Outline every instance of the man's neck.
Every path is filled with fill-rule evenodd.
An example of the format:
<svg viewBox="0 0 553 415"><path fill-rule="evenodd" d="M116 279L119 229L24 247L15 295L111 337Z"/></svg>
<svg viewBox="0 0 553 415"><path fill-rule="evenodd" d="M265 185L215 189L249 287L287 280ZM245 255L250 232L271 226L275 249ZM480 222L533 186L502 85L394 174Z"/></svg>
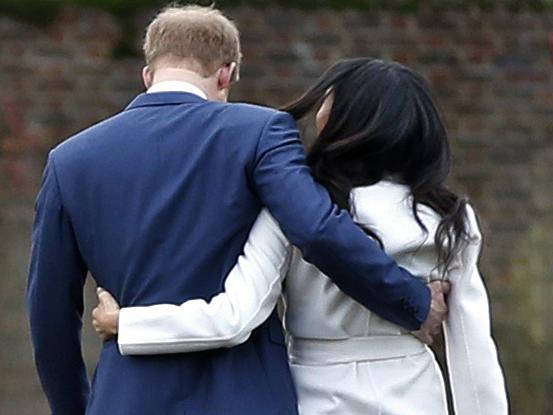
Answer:
<svg viewBox="0 0 553 415"><path fill-rule="evenodd" d="M165 81L158 82L152 85L147 91L148 94L154 93L167 92L182 92L192 94L197 96L205 100L209 99L208 98L204 91L198 87L188 82L182 81L169 80Z"/></svg>
<svg viewBox="0 0 553 415"><path fill-rule="evenodd" d="M155 71L154 78L151 87L154 87L163 82L172 81L186 83L200 90L205 98L209 100L209 89L206 85L206 78L204 78L200 75L190 70L178 68L161 68Z"/></svg>

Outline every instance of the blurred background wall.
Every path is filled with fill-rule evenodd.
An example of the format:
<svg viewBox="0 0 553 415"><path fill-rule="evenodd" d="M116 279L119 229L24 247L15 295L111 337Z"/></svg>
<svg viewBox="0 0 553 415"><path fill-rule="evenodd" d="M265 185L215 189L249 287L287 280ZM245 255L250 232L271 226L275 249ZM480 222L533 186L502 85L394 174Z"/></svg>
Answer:
<svg viewBox="0 0 553 415"><path fill-rule="evenodd" d="M480 213L485 233L485 246L480 266L491 295L494 332L507 376L514 414L553 415L553 234L553 59L549 45L553 42L553 13L545 7L494 7L489 0L479 7L473 2L456 2L455 7L436 7L429 2L398 2L397 9L388 2L369 1L345 2L337 9L322 6L328 2L307 1L283 3L242 1L242 5L219 3L241 28L244 53L243 76L231 99L279 106L299 94L329 65L343 57L370 56L396 60L415 68L429 80L445 116L453 145L454 169L451 184L467 194ZM143 29L155 12L155 7L106 8L107 1L96 2L105 7L62 5L46 0L21 8L22 3L0 0L0 232L0 414L34 415L48 413L33 367L24 302L34 199L48 149L81 129L120 110L142 89L140 48ZM92 371L100 342L92 334L87 314L84 335L89 366ZM88 286L89 307L94 301Z"/></svg>

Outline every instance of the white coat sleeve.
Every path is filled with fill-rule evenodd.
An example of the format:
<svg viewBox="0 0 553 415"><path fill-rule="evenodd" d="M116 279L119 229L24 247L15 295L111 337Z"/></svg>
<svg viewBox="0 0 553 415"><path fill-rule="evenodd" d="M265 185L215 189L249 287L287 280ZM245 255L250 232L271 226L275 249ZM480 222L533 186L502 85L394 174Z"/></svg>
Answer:
<svg viewBox="0 0 553 415"><path fill-rule="evenodd" d="M451 291L448 299L449 313L445 326L445 341L447 361L452 388L455 411L456 415L508 415L508 403L504 377L498 358L496 347L491 334L490 311L487 293L477 265L481 247L481 237L474 211L468 206L467 217L472 241L461 252L461 260L458 267L450 273Z"/></svg>
<svg viewBox="0 0 553 415"><path fill-rule="evenodd" d="M264 322L274 310L281 293L283 279L288 269L291 253L291 246L268 211L264 209L258 217L251 230L243 252L225 280L224 291L207 301L203 299L191 299L179 305L163 304L141 307L121 308L118 326L118 343L120 352L124 355L192 352L218 348L235 346L246 341L253 330Z"/></svg>

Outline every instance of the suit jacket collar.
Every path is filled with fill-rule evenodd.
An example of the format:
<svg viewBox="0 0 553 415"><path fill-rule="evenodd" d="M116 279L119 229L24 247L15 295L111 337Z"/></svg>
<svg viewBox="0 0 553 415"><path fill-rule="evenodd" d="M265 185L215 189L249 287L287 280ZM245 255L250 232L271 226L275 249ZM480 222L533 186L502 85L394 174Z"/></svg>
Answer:
<svg viewBox="0 0 553 415"><path fill-rule="evenodd" d="M185 92L159 92L155 93L143 93L139 95L127 106L125 110L128 110L140 107L156 106L171 105L175 105L187 103L199 103L206 102L206 100L194 94Z"/></svg>

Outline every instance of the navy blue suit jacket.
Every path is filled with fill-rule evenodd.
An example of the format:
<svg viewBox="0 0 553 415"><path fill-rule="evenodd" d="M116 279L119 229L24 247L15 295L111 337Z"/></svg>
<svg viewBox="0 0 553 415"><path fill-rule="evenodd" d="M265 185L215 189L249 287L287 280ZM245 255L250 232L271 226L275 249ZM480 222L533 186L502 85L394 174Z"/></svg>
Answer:
<svg viewBox="0 0 553 415"><path fill-rule="evenodd" d="M428 287L395 265L353 222L349 214L333 205L326 190L314 182L309 172L295 122L288 114L257 106L210 102L188 93L171 92L139 95L125 110L64 142L50 153L36 207L32 257L27 296L36 364L54 415L144 415L159 414L246 415L288 415L296 413L296 400L288 366L281 327L275 313L239 347L197 353L156 356L120 356L114 341L104 344L91 388L88 383L80 345L83 305L83 286L88 270L99 284L114 294L122 306L176 303L199 297L209 299L223 290L224 279L239 256L252 225L262 206L267 206L289 239L347 294L384 317L409 329L417 329L428 313L430 300Z"/></svg>

